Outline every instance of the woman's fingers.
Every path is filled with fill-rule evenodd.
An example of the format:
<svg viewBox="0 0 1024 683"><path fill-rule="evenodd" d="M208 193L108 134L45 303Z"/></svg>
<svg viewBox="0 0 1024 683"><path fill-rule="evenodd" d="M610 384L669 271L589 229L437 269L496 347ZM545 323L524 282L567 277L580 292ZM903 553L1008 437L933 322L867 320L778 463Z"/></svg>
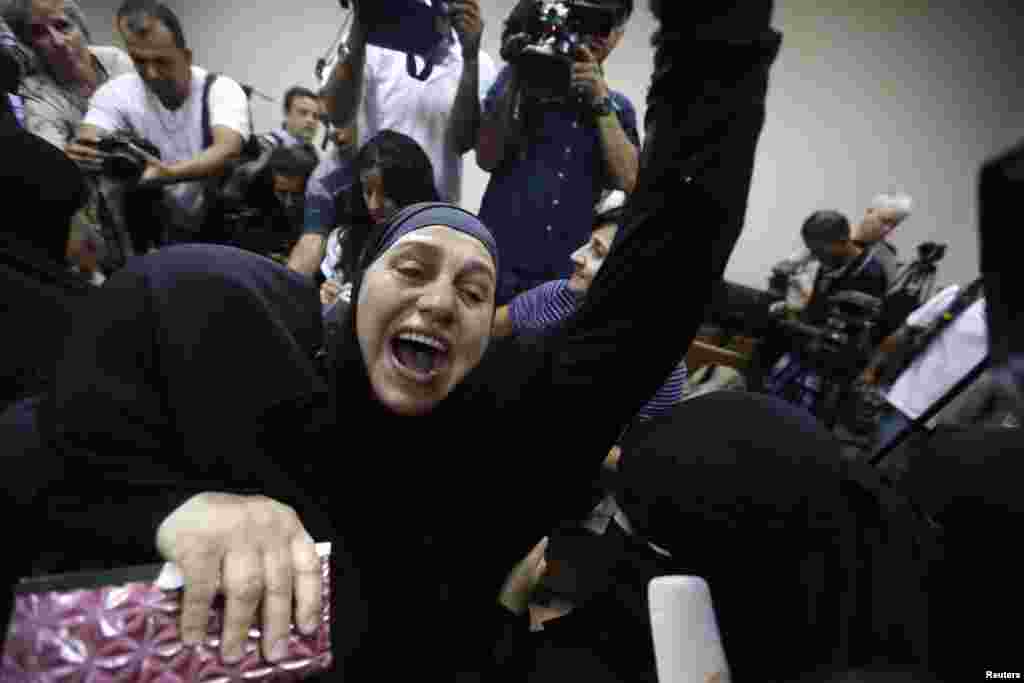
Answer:
<svg viewBox="0 0 1024 683"><path fill-rule="evenodd" d="M185 584L182 606L181 629L183 641L191 646L200 643L206 638L212 603L220 587L221 557L218 552L201 551L178 561Z"/></svg>
<svg viewBox="0 0 1024 683"><path fill-rule="evenodd" d="M201 643L207 635L211 607L218 592L225 597L224 623L221 635L222 655L226 662L235 662L243 658L251 627L260 619L263 633L262 650L267 661L279 661L286 653L292 621L309 633L316 631L321 611L321 584L320 561L313 541L292 508L270 498L216 493L198 494L174 511L161 525L157 533L157 545L164 557L176 563L182 571L185 587L181 626L183 638L189 644Z"/></svg>
<svg viewBox="0 0 1024 683"><path fill-rule="evenodd" d="M264 656L267 661L275 662L284 658L287 653L287 640L292 619L292 605L294 578L292 553L290 547L279 547L264 553L263 560L265 573L263 591L263 646Z"/></svg>
<svg viewBox="0 0 1024 683"><path fill-rule="evenodd" d="M292 561L294 569L294 581L296 622L301 632L310 635L316 631L320 623L322 604L322 584L321 561L312 538L304 532L292 541Z"/></svg>
<svg viewBox="0 0 1024 683"><path fill-rule="evenodd" d="M244 649L250 629L254 624L258 608L263 598L265 582L265 572L263 559L258 552L253 549L233 552L225 556L224 565L223 590L225 597L225 608L222 637L222 655L225 661L230 663L240 661L245 654Z"/></svg>

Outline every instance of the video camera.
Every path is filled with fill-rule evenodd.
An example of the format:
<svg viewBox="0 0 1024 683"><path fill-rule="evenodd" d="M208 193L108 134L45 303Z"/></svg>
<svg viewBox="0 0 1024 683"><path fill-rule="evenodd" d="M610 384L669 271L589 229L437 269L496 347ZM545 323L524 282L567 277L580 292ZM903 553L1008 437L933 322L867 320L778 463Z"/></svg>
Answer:
<svg viewBox="0 0 1024 683"><path fill-rule="evenodd" d="M882 302L877 298L857 291L847 290L838 292L828 298L824 316L817 325L795 320L779 320L780 326L795 338L805 358L825 372L832 373L845 370L849 375L858 372L861 366L868 360L873 347L872 330L877 323L882 309Z"/></svg>
<svg viewBox="0 0 1024 683"><path fill-rule="evenodd" d="M147 140L134 135L123 133L116 133L102 138L97 145L97 149L104 155L102 163L101 172L108 176L119 180L137 182L141 177L145 169L147 162L154 159L159 160L161 155L159 149Z"/></svg>
<svg viewBox="0 0 1024 683"><path fill-rule="evenodd" d="M918 245L918 260L921 264L930 265L934 265L944 258L947 248L947 244L940 244L933 242L926 242Z"/></svg>
<svg viewBox="0 0 1024 683"><path fill-rule="evenodd" d="M578 49L597 36L607 36L625 21L628 11L624 5L617 6L606 1L594 0L534 0L533 6L517 27L511 27L516 19L510 18L501 50L502 57L517 67L525 96L534 99L567 99L571 94L572 68Z"/></svg>

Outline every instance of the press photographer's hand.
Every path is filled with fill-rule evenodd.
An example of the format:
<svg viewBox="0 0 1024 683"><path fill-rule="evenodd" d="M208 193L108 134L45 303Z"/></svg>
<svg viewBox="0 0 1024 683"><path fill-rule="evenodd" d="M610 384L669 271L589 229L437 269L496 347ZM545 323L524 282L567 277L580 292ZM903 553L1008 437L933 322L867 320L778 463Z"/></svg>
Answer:
<svg viewBox="0 0 1024 683"><path fill-rule="evenodd" d="M590 49L584 45L580 45L577 50L577 60L573 65L572 88L586 95L587 99L592 102L608 96L610 91L605 81L603 71L600 64Z"/></svg>
<svg viewBox="0 0 1024 683"><path fill-rule="evenodd" d="M97 147L98 139L79 137L65 146L65 154L71 159L76 162L97 165L102 162L104 156Z"/></svg>
<svg viewBox="0 0 1024 683"><path fill-rule="evenodd" d="M320 561L313 541L302 525L293 509L269 498L218 493L203 493L192 497L162 522L157 533L157 546L163 556L177 565L184 576L185 585L181 621L182 636L186 643L194 644L205 640L213 600L218 593L223 593L226 601L221 650L226 663L242 660L249 629L257 620L257 610L262 605L263 653L268 662L284 658L294 607L295 621L304 633L313 633L319 624L321 589Z"/></svg>
<svg viewBox="0 0 1024 683"><path fill-rule="evenodd" d="M475 54L479 52L484 23L481 14L478 0L450 0L449 6L452 25L459 39L464 54Z"/></svg>

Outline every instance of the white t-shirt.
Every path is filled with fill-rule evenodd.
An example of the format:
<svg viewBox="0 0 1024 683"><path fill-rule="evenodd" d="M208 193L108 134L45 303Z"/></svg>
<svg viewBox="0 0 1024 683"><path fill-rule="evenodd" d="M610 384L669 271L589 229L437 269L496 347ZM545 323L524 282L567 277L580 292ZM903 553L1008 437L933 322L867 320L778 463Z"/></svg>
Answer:
<svg viewBox="0 0 1024 683"><path fill-rule="evenodd" d="M462 172L462 158L448 141L448 124L462 72L463 60L461 46L456 38L442 63L435 64L429 77L424 82L409 75L406 54L372 45L366 45L364 96L365 125L359 126L359 147L381 130L391 129L409 136L421 145L434 167L436 188L442 199L458 204L461 198ZM497 76L495 65L487 53L479 52L479 98L481 102ZM422 71L424 63L421 58L415 57L417 73Z"/></svg>
<svg viewBox="0 0 1024 683"><path fill-rule="evenodd" d="M191 92L181 107L174 111L167 110L157 97L149 92L138 73L126 74L108 82L93 95L84 122L109 132L131 132L153 143L160 150L162 162L171 163L193 159L203 151L202 120L203 101L207 70L193 65ZM209 99L210 127L223 126L238 132L245 139L250 135L248 101L240 85L230 78L220 75L212 86ZM175 219L190 227L197 228L203 217L202 183L185 183L170 186L168 193L180 214Z"/></svg>
<svg viewBox="0 0 1024 683"><path fill-rule="evenodd" d="M979 298L943 331L900 376L887 393L887 401L914 421L944 395L986 356L988 349L988 335L984 298ZM946 288L908 316L906 326L927 327L949 309L961 290L956 284Z"/></svg>

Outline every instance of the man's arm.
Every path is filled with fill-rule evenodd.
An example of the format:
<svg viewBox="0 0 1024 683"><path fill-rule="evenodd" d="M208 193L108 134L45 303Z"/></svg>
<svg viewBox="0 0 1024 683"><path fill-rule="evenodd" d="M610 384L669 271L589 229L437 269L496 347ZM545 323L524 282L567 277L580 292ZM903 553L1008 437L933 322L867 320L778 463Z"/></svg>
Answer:
<svg viewBox="0 0 1024 683"><path fill-rule="evenodd" d="M476 151L476 157L479 168L487 172L493 172L501 163L504 158L509 141L514 134L513 127L517 125L513 120L513 115L516 104L518 88L518 79L514 66L507 66L500 76L487 97L492 103L482 115Z"/></svg>
<svg viewBox="0 0 1024 683"><path fill-rule="evenodd" d="M366 56L366 32L360 19L358 9L360 2L356 2L356 16L347 42L348 56L336 64L327 83L319 93L325 104L328 116L334 126L340 129L348 128L354 124L362 97Z"/></svg>
<svg viewBox="0 0 1024 683"><path fill-rule="evenodd" d="M618 115L613 111L598 117L596 123L600 136L606 162L610 185L614 189L622 189L629 195L634 191L639 170L639 150L626 132ZM611 92L606 83L600 66L588 48L582 45L578 50L581 59L574 64L574 83L586 90L594 101L609 97Z"/></svg>
<svg viewBox="0 0 1024 683"><path fill-rule="evenodd" d="M227 126L214 126L212 130L213 144L192 159L170 164L149 163L142 179L169 179L199 177L214 177L223 174L228 163L240 156L243 143L242 135Z"/></svg>
<svg viewBox="0 0 1024 683"><path fill-rule="evenodd" d="M478 0L454 0L450 5L452 16L452 23L462 45L463 67L449 122L448 136L457 153L464 154L476 146L481 122L481 112L479 95L480 83L480 44L484 23L481 17Z"/></svg>
<svg viewBox="0 0 1024 683"><path fill-rule="evenodd" d="M639 167L639 151L627 137L618 117L614 113L599 117L598 125L608 171L611 188L620 189L629 194L635 189Z"/></svg>
<svg viewBox="0 0 1024 683"><path fill-rule="evenodd" d="M326 238L320 234L307 232L302 235L294 247L288 259L288 267L296 272L313 277L319 268L326 254Z"/></svg>

